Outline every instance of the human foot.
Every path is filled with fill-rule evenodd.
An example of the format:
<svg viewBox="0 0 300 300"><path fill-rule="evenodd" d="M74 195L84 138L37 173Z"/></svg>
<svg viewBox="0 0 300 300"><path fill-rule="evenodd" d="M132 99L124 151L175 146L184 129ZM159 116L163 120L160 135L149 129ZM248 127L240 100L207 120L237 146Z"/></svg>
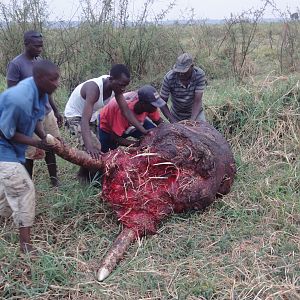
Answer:
<svg viewBox="0 0 300 300"><path fill-rule="evenodd" d="M22 253L27 255L27 254L31 256L36 257L38 256L38 250L30 244L26 243L22 243L21 245L20 243L20 249Z"/></svg>

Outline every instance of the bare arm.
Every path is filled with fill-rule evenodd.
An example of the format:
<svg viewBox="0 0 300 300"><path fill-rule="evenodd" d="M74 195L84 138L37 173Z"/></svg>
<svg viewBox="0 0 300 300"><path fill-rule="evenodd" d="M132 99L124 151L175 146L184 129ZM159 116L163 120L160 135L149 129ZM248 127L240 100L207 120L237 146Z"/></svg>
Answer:
<svg viewBox="0 0 300 300"><path fill-rule="evenodd" d="M171 93L171 90L169 80L167 75L165 75L163 80L161 89L160 94L161 98L166 102L166 105L160 108L161 111L167 120L171 123L175 123L176 121L176 120L171 114L168 106L167 103Z"/></svg>
<svg viewBox="0 0 300 300"><path fill-rule="evenodd" d="M44 125L43 127L42 121L38 121L36 125L35 130L36 135L42 139L44 139L46 135L45 131L44 130Z"/></svg>
<svg viewBox="0 0 300 300"><path fill-rule="evenodd" d="M63 118L59 111L58 111L57 107L55 103L52 95L49 95L48 97L50 105L52 108L55 116L57 120L58 127L61 128L63 123Z"/></svg>
<svg viewBox="0 0 300 300"><path fill-rule="evenodd" d="M147 134L148 132L140 123L136 118L131 110L129 109L123 94L120 94L115 96L117 102L120 108L122 113L127 120L132 125L138 130L144 134Z"/></svg>
<svg viewBox="0 0 300 300"><path fill-rule="evenodd" d="M45 150L51 150L52 148L51 146L47 144L45 136L42 140L35 139L29 136L27 136L18 132L16 132L14 136L11 138L11 142L12 141L22 144L28 145Z"/></svg>
<svg viewBox="0 0 300 300"><path fill-rule="evenodd" d="M33 138L25 135L18 132L16 132L14 136L10 140L18 143L32 146L37 147L38 147L38 144L39 140Z"/></svg>
<svg viewBox="0 0 300 300"><path fill-rule="evenodd" d="M20 69L12 60L11 62L9 62L7 69L6 77L7 79L7 87L9 88L13 86L17 85L21 78Z"/></svg>
<svg viewBox="0 0 300 300"><path fill-rule="evenodd" d="M35 128L35 131L34 131L36 134L40 139L36 139L32 137L27 136L18 132L15 133L11 140L12 140L19 143L29 145L38 148L48 151L50 151L52 150L52 146L47 143L46 138L46 134L43 126L42 121L38 121Z"/></svg>
<svg viewBox="0 0 300 300"><path fill-rule="evenodd" d="M166 101L166 105L160 108L160 109L163 114L167 119L170 123L175 123L176 121L172 115L171 114L169 108L167 104L168 99L166 99L162 97L163 100Z"/></svg>
<svg viewBox="0 0 300 300"><path fill-rule="evenodd" d="M40 148L39 146L40 140L34 138L30 136L25 135L19 132L15 132L15 134L8 140L14 141L14 142ZM36 134L42 139L44 139L46 135L45 134L43 130L43 126L41 121L38 121L36 125L35 130ZM1 136L5 138L6 138L2 131L0 131L0 138Z"/></svg>
<svg viewBox="0 0 300 300"><path fill-rule="evenodd" d="M192 112L191 119L193 121L195 121L197 117L202 110L202 101L203 91L199 92L196 92L192 108Z"/></svg>
<svg viewBox="0 0 300 300"><path fill-rule="evenodd" d="M87 151L93 158L98 159L100 155L100 151L94 148L92 144L91 132L90 129L89 125L91 117L92 117L94 104L98 101L100 93L99 89L96 83L92 82L87 82L82 86L81 91L81 96L85 99L85 103L84 108L82 113L81 124L82 137L84 142L85 147Z"/></svg>

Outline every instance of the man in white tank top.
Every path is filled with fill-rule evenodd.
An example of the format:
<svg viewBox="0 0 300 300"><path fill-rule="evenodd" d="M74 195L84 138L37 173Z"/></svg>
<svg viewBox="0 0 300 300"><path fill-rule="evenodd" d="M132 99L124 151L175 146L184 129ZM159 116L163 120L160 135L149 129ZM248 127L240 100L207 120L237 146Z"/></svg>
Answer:
<svg viewBox="0 0 300 300"><path fill-rule="evenodd" d="M127 103L123 95L126 87L130 81L130 73L127 67L122 64L115 64L110 71L110 75L104 75L100 77L88 80L77 86L72 93L66 105L64 113L67 121L67 126L72 134L77 137L80 147L88 153L95 159L99 159L101 152L101 145L96 132L97 128L96 126L97 112L114 96L123 114L129 122L131 124L144 134L149 132L141 125L127 105ZM81 167L78 173L78 178L82 181L92 180L96 172L89 172L91 171Z"/></svg>

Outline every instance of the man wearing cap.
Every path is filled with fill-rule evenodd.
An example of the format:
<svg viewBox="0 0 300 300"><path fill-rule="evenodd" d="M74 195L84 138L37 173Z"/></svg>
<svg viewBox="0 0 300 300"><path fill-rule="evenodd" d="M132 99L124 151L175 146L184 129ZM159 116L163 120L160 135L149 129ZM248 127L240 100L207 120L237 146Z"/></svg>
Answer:
<svg viewBox="0 0 300 300"><path fill-rule="evenodd" d="M104 152L115 149L120 145L127 146L136 145L137 141L126 139L130 136L138 139L142 136L141 132L132 127L122 113L115 99L112 99L100 112L100 131L99 133L101 145L101 151ZM165 107L165 101L161 99L155 88L149 85L145 85L136 91L128 92L124 94L125 99L127 102L128 108L132 111L136 118L143 126L147 130L155 127L154 124L158 125L163 122L163 121L157 108Z"/></svg>
<svg viewBox="0 0 300 300"><path fill-rule="evenodd" d="M11 87L17 85L20 81L33 75L33 66L37 61L41 60L40 55L43 48L43 39L41 33L32 30L24 33L24 44L25 48L23 53L19 55L9 62L7 70L7 87ZM56 158L54 152L43 151L34 147L29 146L26 151L26 156L25 167L31 178L33 171L33 163L34 159L39 159L44 158L47 165L49 175L52 186L58 186L57 169ZM45 131L55 137L60 138L59 127L62 125L63 119L57 108L51 95L49 95L49 98L46 104L45 118L43 121Z"/></svg>
<svg viewBox="0 0 300 300"><path fill-rule="evenodd" d="M71 94L65 108L64 112L66 119L66 124L71 134L75 136L78 143L78 147L82 150L86 151L92 158L97 159L101 158L101 145L98 136L96 121L100 110L114 97L121 110L124 117L135 127L144 134L148 133L135 117L131 110L129 109L125 100L123 94L130 81L130 73L127 67L123 64L114 64L110 70L109 75L103 75L97 78L90 79L78 85ZM78 180L83 183L87 183L93 181L97 173L93 170L90 170L81 166L77 174Z"/></svg>
<svg viewBox="0 0 300 300"><path fill-rule="evenodd" d="M164 76L160 94L162 98L166 103L171 95L171 107L170 111L167 105L161 108L161 110L166 118L171 122L177 122L183 120L191 120L195 121L204 120L205 122L205 117L202 104L202 98L206 83L206 78L203 70L194 66L192 56L188 53L183 53L178 57L175 66Z"/></svg>

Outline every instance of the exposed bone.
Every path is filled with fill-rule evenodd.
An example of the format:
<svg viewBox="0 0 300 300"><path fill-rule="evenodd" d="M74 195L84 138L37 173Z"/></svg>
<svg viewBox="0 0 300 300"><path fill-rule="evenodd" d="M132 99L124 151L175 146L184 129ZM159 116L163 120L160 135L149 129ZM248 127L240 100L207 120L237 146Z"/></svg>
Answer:
<svg viewBox="0 0 300 300"><path fill-rule="evenodd" d="M104 168L104 162L102 158L98 160L92 158L89 154L84 151L73 148L57 139L48 133L46 136L46 140L48 144L49 144L53 147L53 151L64 159L70 162L88 169L95 169L100 170Z"/></svg>
<svg viewBox="0 0 300 300"><path fill-rule="evenodd" d="M109 250L106 256L102 262L99 269L97 277L98 281L102 281L107 278L114 269L117 264L122 257L129 246L136 238L136 232L132 229L127 227L126 226L118 236Z"/></svg>
<svg viewBox="0 0 300 300"><path fill-rule="evenodd" d="M166 165L171 165L175 166L175 164L170 162L159 162L161 163L157 163L153 164L153 166Z"/></svg>
<svg viewBox="0 0 300 300"><path fill-rule="evenodd" d="M148 156L157 156L160 154L156 153L141 153L139 154L138 154L132 157L132 159L137 157Z"/></svg>

